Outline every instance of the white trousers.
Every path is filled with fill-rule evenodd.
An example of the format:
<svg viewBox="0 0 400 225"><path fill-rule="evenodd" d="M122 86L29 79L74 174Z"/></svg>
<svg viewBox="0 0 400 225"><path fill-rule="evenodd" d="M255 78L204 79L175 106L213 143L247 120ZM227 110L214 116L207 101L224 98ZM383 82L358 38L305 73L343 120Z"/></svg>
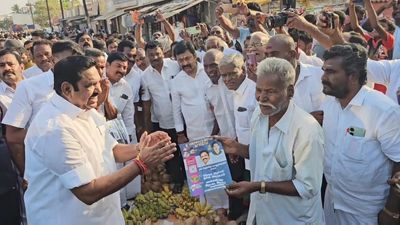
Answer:
<svg viewBox="0 0 400 225"><path fill-rule="evenodd" d="M325 195L324 209L326 225L378 225L378 219L377 215L357 215L346 212L338 209L334 209L333 199L329 189L330 189L328 184L328 186Z"/></svg>

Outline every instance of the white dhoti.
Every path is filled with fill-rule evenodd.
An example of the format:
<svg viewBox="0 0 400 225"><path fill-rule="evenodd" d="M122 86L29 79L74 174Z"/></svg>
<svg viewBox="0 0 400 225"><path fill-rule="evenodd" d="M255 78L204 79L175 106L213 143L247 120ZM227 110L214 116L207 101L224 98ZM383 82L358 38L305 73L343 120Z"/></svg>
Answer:
<svg viewBox="0 0 400 225"><path fill-rule="evenodd" d="M326 225L378 225L378 220L377 215L357 215L349 213L339 209L335 209L331 193L329 189L329 184L328 186L325 193L324 212Z"/></svg>

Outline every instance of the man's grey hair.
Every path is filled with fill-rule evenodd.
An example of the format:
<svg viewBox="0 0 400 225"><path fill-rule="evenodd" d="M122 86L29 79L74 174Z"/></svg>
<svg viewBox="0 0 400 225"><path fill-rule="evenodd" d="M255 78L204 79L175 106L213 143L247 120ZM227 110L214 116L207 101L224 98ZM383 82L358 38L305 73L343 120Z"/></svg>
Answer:
<svg viewBox="0 0 400 225"><path fill-rule="evenodd" d="M221 61L219 65L219 69L220 68L224 66L228 66L230 65L236 67L234 68L238 68L242 69L244 65L244 57L240 54L230 54L228 55L224 55L224 56Z"/></svg>
<svg viewBox="0 0 400 225"><path fill-rule="evenodd" d="M218 44L221 49L222 47L222 50L226 48L227 46L224 40L223 41L220 37L214 36L209 36L206 41L205 44L206 48L208 44L208 43L214 41L216 41ZM209 50L208 48L207 50Z"/></svg>
<svg viewBox="0 0 400 225"><path fill-rule="evenodd" d="M284 34L278 34L276 35L271 37L270 40L277 40L284 43L288 46L290 50L296 50L296 45L292 37L288 35Z"/></svg>
<svg viewBox="0 0 400 225"><path fill-rule="evenodd" d="M261 40L259 41L264 45L266 45L268 42L270 38L270 36L269 35L259 31L255 32L253 32L250 37L250 40L257 38Z"/></svg>
<svg viewBox="0 0 400 225"><path fill-rule="evenodd" d="M267 58L260 62L260 63L257 68L257 77L276 75L277 75L284 86L284 87L288 87L290 85L294 85L295 79L295 71L292 65L286 60L280 58L270 57L272 58Z"/></svg>

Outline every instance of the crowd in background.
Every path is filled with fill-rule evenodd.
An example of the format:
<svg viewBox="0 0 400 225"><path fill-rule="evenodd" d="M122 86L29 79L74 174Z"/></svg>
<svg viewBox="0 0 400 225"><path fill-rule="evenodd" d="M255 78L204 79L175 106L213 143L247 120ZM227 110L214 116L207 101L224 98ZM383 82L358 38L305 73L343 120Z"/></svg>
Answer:
<svg viewBox="0 0 400 225"><path fill-rule="evenodd" d="M163 161L172 179L174 192L179 192L186 183L185 167L179 149L173 152L174 145L212 136L222 142L234 183L223 190L207 193L202 197L224 218L246 224L325 224L330 225L399 224L400 200L400 60L400 3L391 0L375 10L370 0L365 0L362 6L350 0L345 10L326 8L314 15L294 8L270 14L262 11L257 3L219 4L215 11L216 25L199 23L192 29L182 29L179 34L159 10L155 16L156 22L163 24L163 29L146 38L143 33L143 21L136 24L134 30L126 34L68 30L50 34L38 30L28 33L0 32L0 117L2 121L2 134L0 164L0 224L123 224L120 209L141 190L141 173ZM110 131L99 129L101 120L121 122L129 137L112 141L106 134ZM380 15L387 9L393 9L392 17L387 18ZM127 167L137 168L135 174L127 173ZM86 115L73 107L95 113ZM238 22L231 19L236 16L245 19ZM93 146L101 150L91 153ZM164 145L154 144L155 139ZM113 151L113 157L105 156ZM139 151L144 158L138 159ZM148 148L156 149L150 154Z"/></svg>

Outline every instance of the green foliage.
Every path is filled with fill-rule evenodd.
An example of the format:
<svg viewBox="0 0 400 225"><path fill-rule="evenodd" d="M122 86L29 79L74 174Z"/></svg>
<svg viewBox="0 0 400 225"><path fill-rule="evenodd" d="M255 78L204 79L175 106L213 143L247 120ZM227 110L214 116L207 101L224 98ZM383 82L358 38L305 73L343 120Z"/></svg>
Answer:
<svg viewBox="0 0 400 225"><path fill-rule="evenodd" d="M14 4L11 8L11 11L14 13L21 13L21 9L19 5L18 4Z"/></svg>
<svg viewBox="0 0 400 225"><path fill-rule="evenodd" d="M12 25L12 20L10 19L12 18L6 17L2 20L0 20L0 29L6 30L10 30Z"/></svg>

